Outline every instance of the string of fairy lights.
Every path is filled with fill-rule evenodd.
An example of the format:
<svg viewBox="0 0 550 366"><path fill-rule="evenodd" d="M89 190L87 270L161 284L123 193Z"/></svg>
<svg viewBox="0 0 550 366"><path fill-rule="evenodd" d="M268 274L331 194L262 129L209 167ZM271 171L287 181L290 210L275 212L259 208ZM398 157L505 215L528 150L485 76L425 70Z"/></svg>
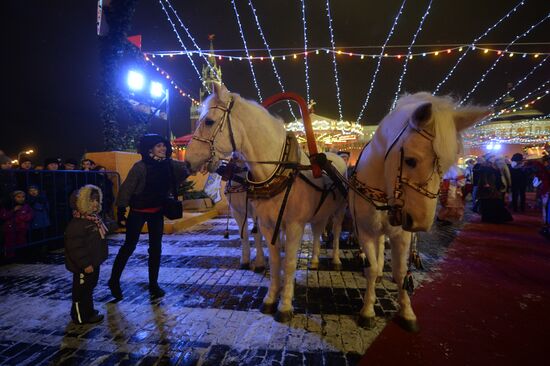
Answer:
<svg viewBox="0 0 550 366"><path fill-rule="evenodd" d="M191 34L188 28L184 24L177 12L173 7L169 0L164 0L172 11L177 19L180 25L185 31L188 37L191 41L196 49L200 51L200 48ZM221 77L218 73L218 72L210 63L207 57L203 54L199 54L202 58L211 72L215 74L217 79L221 79ZM205 87L207 87L208 88L209 87L205 85ZM163 0L158 0L161 1Z"/></svg>
<svg viewBox="0 0 550 366"><path fill-rule="evenodd" d="M159 0L159 3L173 29L174 33L175 33L179 43L184 50L186 55L190 61L192 65L192 66L199 78L202 84L204 85L204 81L196 65L182 39L175 25L162 1L163 0Z"/></svg>
<svg viewBox="0 0 550 366"><path fill-rule="evenodd" d="M328 20L329 29L331 46L332 53L333 59L332 57L334 71L334 75L337 95L337 99L339 115L339 120L343 120L342 105L340 91L340 85L339 81L337 63L336 58L336 54L334 51L336 50L334 38L334 32L332 24L332 19L330 9L330 1L326 0L326 9Z"/></svg>
<svg viewBox="0 0 550 366"><path fill-rule="evenodd" d="M246 39L244 35L242 26L237 8L234 0L231 0L231 1L239 28L239 32L245 49L246 54L249 64L253 80L254 85L257 91L258 97L260 102L264 101L263 100L259 86L256 77L253 64L252 64L250 56L247 45Z"/></svg>
<svg viewBox="0 0 550 366"><path fill-rule="evenodd" d="M533 90L528 93L522 98L516 101L512 104L506 108L493 114L495 115L488 117L493 119L498 117L506 113L515 112L523 109L528 108L537 101L548 95L549 91L547 89L545 90L550 82L548 79L545 82L534 90ZM533 94L537 94L536 98L527 103L524 104L524 101L531 97Z"/></svg>
<svg viewBox="0 0 550 366"><path fill-rule="evenodd" d="M307 27L307 23L305 9L305 0L301 0L302 20L303 24L304 46L304 58L305 74L306 96L306 100L309 105L310 102L310 89L309 78L308 55L308 50Z"/></svg>
<svg viewBox="0 0 550 366"><path fill-rule="evenodd" d="M301 0L304 44L302 49L292 48L271 48L265 36L252 0L248 0L258 30L264 44L264 49L249 49L235 0L231 1L244 49L238 50L201 50L188 30L168 0L158 0L180 43L182 50L172 51L156 51L144 52L144 59L165 77L179 94L190 99L192 104L199 105L198 101L177 85L169 74L151 60L158 57L171 59L181 56L187 56L202 83L202 77L193 60L195 56L201 57L217 74L217 70L210 65L208 58L214 57L220 60L248 62L260 103L262 98L253 63L258 62L269 61L281 90L285 91L284 85L277 67L277 62L288 61L293 62L303 58L305 75L306 93L306 101L311 101L311 92L309 78L309 62L312 57L323 55L331 56L333 65L339 115L339 121L343 121L341 89L338 71L338 62L345 62L346 58L359 58L366 61L373 60L377 63L366 98L357 119L357 123L362 119L376 82L376 78L380 70L382 60L403 60L403 66L392 104L393 108L401 91L410 61L415 59L434 58L459 55L458 60L436 87L434 94L438 93L442 87L450 78L466 55L473 52L484 57L497 56L494 62L483 74L461 101L460 105L465 103L485 80L488 74L495 69L498 63L507 59L542 60L520 79L506 92L494 100L491 106L496 106L511 92L516 90L546 63L550 55L546 50L533 51L533 47L540 46L547 48L548 43L522 43L518 41L550 18L550 13L506 44L478 42L490 32L514 14L519 8L525 4L526 0L520 2L470 43L456 44L420 45L415 42L431 9L433 0L429 2L409 45L388 45L405 6L406 0L404 0L393 20L392 26L382 46L350 46L337 48L335 44L333 22L330 6L330 0L326 0L326 9L330 38L330 47L309 47L308 40L305 0ZM506 108L494 113L475 127L489 128L488 123L498 123L495 119L505 114L528 108L549 94L548 80ZM175 16L193 44L196 50L187 49L171 16ZM516 127L524 123L547 122L549 114L520 122L513 122ZM515 137L510 134L507 138L508 143L513 140L532 141L537 136L525 135ZM380 52L376 53L359 50L374 47L379 48ZM483 141L487 141L489 134L486 130L483 134ZM527 52L523 46L530 46ZM174 15L164 6L163 1ZM550 131L546 131L546 137Z"/></svg>
<svg viewBox="0 0 550 366"><path fill-rule="evenodd" d="M404 0L400 7L398 12L394 19L392 26L381 49L375 71L374 71L370 86L366 97L359 114L357 118L357 124L362 118L363 114L366 109L373 89L375 84L376 78L380 68L382 57L383 56L388 54L384 52L387 45L390 39L393 34L395 27L402 13L403 8L407 0Z"/></svg>
<svg viewBox="0 0 550 366"><path fill-rule="evenodd" d="M377 58L400 60L406 57L410 59L431 57L438 58L448 56L453 56L459 53L463 56L468 50L478 50L480 55L506 55L510 58L517 57L521 57L524 59L537 59L541 56L549 56L550 52L542 51L534 51L526 52L510 50L506 50L503 48L480 46L477 44L461 44L444 47L441 45L432 45L435 49L418 52L414 52L409 55L406 53L391 53L385 52L381 54L363 53L346 51L355 47L350 47L334 50L325 47L315 48L310 48L306 51L294 52L287 52L276 55L273 48L271 58L268 54L260 56L249 54L249 56L223 53L223 51L211 52L207 49L205 50L171 51L147 51L147 54L154 57L192 55L204 55L208 57L214 57L220 60L237 61L265 61L270 59L278 61L291 61L308 56L317 55L324 55L334 53L344 59L345 56L359 58L366 61ZM291 50L290 48L280 49L277 50ZM543 43L544 47L549 44ZM233 50L225 52L235 52Z"/></svg>
<svg viewBox="0 0 550 366"><path fill-rule="evenodd" d="M445 77L439 82L435 89L433 93L434 95L438 94L441 88L449 79L451 77L458 66L470 50L476 50L476 44L490 32L495 28L502 22L508 18L517 11L517 9L525 4L525 0L521 0L519 4L518 4L502 17L495 23L472 41L470 45L464 45L465 51L456 62ZM484 48L480 50L485 51ZM462 51L462 49L459 50ZM526 57L526 55L523 56Z"/></svg>
<svg viewBox="0 0 550 366"><path fill-rule="evenodd" d="M256 9L253 5L251 0L249 0L249 5L251 8L258 30L263 41L265 47L269 55L273 71L275 75L282 92L285 92L285 88L284 88L282 80L278 72L277 68L273 59L272 58L272 53L263 31L256 13ZM291 114L295 121L297 118L295 114L289 101L286 101Z"/></svg>
<svg viewBox="0 0 550 366"><path fill-rule="evenodd" d="M515 90L526 80L538 69L549 59L549 56L547 56L526 75L524 77L514 84L514 86L507 91L507 92L503 94L490 104L491 108L495 106L502 100Z"/></svg>
<svg viewBox="0 0 550 366"><path fill-rule="evenodd" d="M394 99L392 104L391 109L395 108L401 89L403 82L403 80L407 72L407 67L412 51L412 47L416 41L418 35L422 29L422 26L430 11L432 3L432 0L430 1L426 9L424 14L421 19L418 27L407 50L407 55L404 60L403 69L399 78L398 85L397 89L394 95Z"/></svg>
<svg viewBox="0 0 550 366"><path fill-rule="evenodd" d="M190 100L192 104L196 105L200 104L198 100L194 99L189 93L185 91L180 87L177 84L170 75L151 60L149 56L145 55L144 54L144 59L153 67L164 77L167 79L174 88L182 97L186 97Z"/></svg>
<svg viewBox="0 0 550 366"><path fill-rule="evenodd" d="M497 65L504 55L504 53L500 53L497 58L494 62L484 73L481 77L475 84L474 86L458 104L459 106L465 103L470 97L485 80L487 76ZM516 36L513 41L509 43L506 47L505 52L511 46L519 39L526 36L534 29L545 21L550 18L550 14L547 14L545 17L535 24L531 25L526 31Z"/></svg>

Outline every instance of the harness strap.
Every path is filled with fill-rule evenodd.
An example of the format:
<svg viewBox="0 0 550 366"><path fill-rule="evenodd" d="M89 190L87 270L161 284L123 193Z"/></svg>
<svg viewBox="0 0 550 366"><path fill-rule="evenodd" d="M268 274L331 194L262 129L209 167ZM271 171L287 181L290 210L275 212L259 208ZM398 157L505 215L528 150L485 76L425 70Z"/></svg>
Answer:
<svg viewBox="0 0 550 366"><path fill-rule="evenodd" d="M228 126L230 141L232 146L233 152L237 151L234 135L231 123L230 117L230 113L234 105L234 99L231 99L231 101L226 111L227 115Z"/></svg>
<svg viewBox="0 0 550 366"><path fill-rule="evenodd" d="M298 177L300 178L310 186L314 188L316 191L321 192L321 197L319 202L315 210L313 215L315 216L320 209L322 205L325 201L329 194L332 192L335 199L334 189L335 191L336 185L333 183L329 189L323 189L319 187L309 180L304 174L300 173L299 173Z"/></svg>
<svg viewBox="0 0 550 366"><path fill-rule="evenodd" d="M285 192L285 193L281 207L279 211L276 223L271 242L271 245L275 245L276 241L278 237L283 215L285 210L289 195L292 186L296 176L294 173L292 177L289 181Z"/></svg>

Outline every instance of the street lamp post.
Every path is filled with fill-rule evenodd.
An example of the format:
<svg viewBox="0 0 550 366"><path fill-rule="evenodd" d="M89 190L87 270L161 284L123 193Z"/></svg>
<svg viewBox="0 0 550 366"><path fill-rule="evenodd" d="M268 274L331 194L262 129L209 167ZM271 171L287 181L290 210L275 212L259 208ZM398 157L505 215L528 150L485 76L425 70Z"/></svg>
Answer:
<svg viewBox="0 0 550 366"><path fill-rule="evenodd" d="M165 88L160 82L154 81L150 81L150 95L155 101L159 98L163 97L159 104L153 111L147 120L148 122L160 111L164 104L166 109L167 131L167 139L170 140L171 138L171 131L169 105L169 101L170 97L169 88ZM130 70L128 73L128 79L127 79L129 88L133 91L140 91L145 87L146 81L142 74L134 70Z"/></svg>
<svg viewBox="0 0 550 366"><path fill-rule="evenodd" d="M170 97L169 88L166 88L165 92L166 106L166 110L167 130L167 138L170 143L172 136L171 132L170 117Z"/></svg>

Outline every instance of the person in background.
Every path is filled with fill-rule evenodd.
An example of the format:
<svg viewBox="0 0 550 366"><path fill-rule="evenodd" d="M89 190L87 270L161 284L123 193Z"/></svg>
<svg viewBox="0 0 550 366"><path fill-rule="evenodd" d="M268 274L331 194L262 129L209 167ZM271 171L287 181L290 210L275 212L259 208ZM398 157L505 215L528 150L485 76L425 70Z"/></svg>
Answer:
<svg viewBox="0 0 550 366"><path fill-rule="evenodd" d="M120 285L120 278L129 258L135 250L143 226L147 221L149 236L149 256L148 260L149 280L149 291L152 298L163 297L165 293L158 283L162 245L162 240L164 223L163 216L163 207L174 183L176 187L189 176L187 163L171 160L172 149L170 143L164 138L157 134L146 134L140 140L138 150L143 159L134 164L120 188L116 202L118 208L117 217L120 226L126 226L126 238L115 259L108 284L112 294L117 300L122 300L123 294ZM129 218L125 217L126 206L130 206Z"/></svg>
<svg viewBox="0 0 550 366"><path fill-rule="evenodd" d="M511 176L508 164L506 163L506 159L503 157L496 158L494 163L496 168L499 170L501 177L502 182L502 186L500 190L502 194L504 202L506 202L506 194L511 191Z"/></svg>
<svg viewBox="0 0 550 366"><path fill-rule="evenodd" d="M465 199L469 196L468 195L473 193L473 167L475 163L475 159L468 159L465 163L464 175L465 177L465 184L463 190L463 196ZM469 198L472 199L472 197Z"/></svg>
<svg viewBox="0 0 550 366"><path fill-rule="evenodd" d="M97 323L103 320L104 316L94 309L93 298L93 293L98 281L100 270L100 265L108 258L108 249L106 235L109 230L99 215L102 203L102 193L98 186L86 185L80 189L76 195L75 207L72 218L65 231L65 261L66 267L73 275L71 317L74 323L79 324Z"/></svg>
<svg viewBox="0 0 550 366"><path fill-rule="evenodd" d="M83 159L81 162L81 170L88 171L93 170L96 165L94 161L90 159Z"/></svg>
<svg viewBox="0 0 550 366"><path fill-rule="evenodd" d="M478 156L475 163L472 168L472 186L473 184L472 192L472 202L473 204L472 209L474 212L478 212L479 203L477 195L479 179L480 173L485 163L485 156Z"/></svg>
<svg viewBox="0 0 550 366"><path fill-rule="evenodd" d="M46 236L42 230L50 226L50 220L49 213L50 209L48 200L42 192L40 192L38 185L30 185L28 188L28 192L27 201L30 207L32 208L34 215L30 228L31 228L31 241L36 241Z"/></svg>
<svg viewBox="0 0 550 366"><path fill-rule="evenodd" d="M349 179L354 168L350 163L350 152L346 151L338 151L337 154L341 157L342 157L346 164L347 168L347 175L348 179Z"/></svg>
<svg viewBox="0 0 550 366"><path fill-rule="evenodd" d="M110 218L113 219L114 217L113 207L115 199L114 196L114 186L112 181L106 173L106 169L103 165L98 165L92 170L94 171L103 172L97 175L95 180L98 186L102 189L103 195L103 201L102 212Z"/></svg>
<svg viewBox="0 0 550 366"><path fill-rule="evenodd" d="M532 160L527 162L525 166L533 167L536 177L540 182L537 188L537 193L540 197L542 205L542 229L539 231L541 235L550 240L550 155L545 155L539 160Z"/></svg>
<svg viewBox="0 0 550 366"><path fill-rule="evenodd" d="M59 170L59 162L57 158L47 158L46 160L45 158L44 164L45 170L51 171L55 171Z"/></svg>
<svg viewBox="0 0 550 366"><path fill-rule="evenodd" d="M10 206L11 200L11 193L16 189L17 185L16 177L12 168L12 160L8 156L4 155L0 155L0 207Z"/></svg>
<svg viewBox="0 0 550 366"><path fill-rule="evenodd" d="M440 195L441 208L438 213L436 219L439 222L444 225L448 225L454 222L462 220L464 212L464 198L462 189L466 182L463 170L456 165L454 165L443 175L443 180L441 184Z"/></svg>
<svg viewBox="0 0 550 366"><path fill-rule="evenodd" d="M511 168L510 170L511 178L512 208L514 212L518 212L518 207L521 212L525 212L526 191L528 184L528 179L530 174L530 170L525 165L524 159L522 153L517 153L512 156L511 161Z"/></svg>
<svg viewBox="0 0 550 366"><path fill-rule="evenodd" d="M66 159L64 163L64 170L76 170L77 166L78 168L78 163L76 159L68 158L70 159Z"/></svg>
<svg viewBox="0 0 550 366"><path fill-rule="evenodd" d="M32 170L32 166L33 166L32 162L30 158L26 156L22 156L19 162L19 169L22 170L29 171L27 170Z"/></svg>
<svg viewBox="0 0 550 366"><path fill-rule="evenodd" d="M510 221L513 221L513 218L506 208L504 202L502 193L503 183L500 171L495 164L495 156L488 156L485 163L481 168L479 173L477 197L479 202L479 210L483 222L496 223L502 223Z"/></svg>
<svg viewBox="0 0 550 366"><path fill-rule="evenodd" d="M17 190L12 193L12 201L11 206L2 208L0 208L0 220L3 221L2 227L4 236L4 242L5 256L9 258L15 256L15 251L16 247L24 245L27 243L27 233L33 218L33 212L29 205L25 201L25 192Z"/></svg>

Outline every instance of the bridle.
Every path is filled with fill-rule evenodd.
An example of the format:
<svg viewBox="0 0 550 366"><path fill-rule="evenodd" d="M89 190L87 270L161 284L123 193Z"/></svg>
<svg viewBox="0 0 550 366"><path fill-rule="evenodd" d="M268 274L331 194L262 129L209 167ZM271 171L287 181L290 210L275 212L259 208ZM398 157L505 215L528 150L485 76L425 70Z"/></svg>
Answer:
<svg viewBox="0 0 550 366"><path fill-rule="evenodd" d="M377 188L371 187L357 179L357 164L350 179L350 188L361 197L366 200L374 206L376 210L388 210L390 224L394 226L402 226L402 209L404 206L404 201L403 196L404 192L403 187L407 186L416 192L430 199L436 199L439 195L439 190L436 192L432 192L425 188L432 179L436 172L441 180L442 172L439 158L434 150L435 157L434 162L433 169L429 177L423 182L419 183L412 181L407 177L403 177L404 150L402 146L400 149L400 161L397 171L398 171L393 191L393 195L389 197L385 192ZM406 124L397 135L387 150L384 157L384 162L393 148L401 138L405 131L409 128L418 133L432 143L432 150L435 136L426 130L413 127L408 119ZM357 160L359 162L368 145L367 143L361 152Z"/></svg>
<svg viewBox="0 0 550 366"><path fill-rule="evenodd" d="M403 186L407 186L418 193L430 199L437 199L439 195L440 191L435 192L429 191L426 187L436 173L441 181L442 171L440 163L440 159L433 148L433 143L435 136L431 133L423 129L413 127L408 120L404 127L396 137L386 152L384 160L386 160L391 150L400 139L404 132L409 128L419 134L430 142L435 155L432 172L428 178L423 182L419 183L411 181L408 177L403 177L404 149L402 146L400 149L400 162L398 168L398 172L394 186L393 197L388 199L389 215L390 224L394 226L402 226L402 208L404 207L403 190Z"/></svg>
<svg viewBox="0 0 550 366"><path fill-rule="evenodd" d="M219 132L222 132L227 121L230 140L232 147L232 153L237 151L233 130L231 125L230 114L232 109L234 105L234 100L232 97L225 107L216 105L209 108L209 110L214 109L218 109L224 112L221 121L216 125L214 130L211 134L210 138L204 138L199 136L193 135L192 139L209 144L210 150L210 158L206 161L206 165L212 162L216 156L215 140Z"/></svg>

